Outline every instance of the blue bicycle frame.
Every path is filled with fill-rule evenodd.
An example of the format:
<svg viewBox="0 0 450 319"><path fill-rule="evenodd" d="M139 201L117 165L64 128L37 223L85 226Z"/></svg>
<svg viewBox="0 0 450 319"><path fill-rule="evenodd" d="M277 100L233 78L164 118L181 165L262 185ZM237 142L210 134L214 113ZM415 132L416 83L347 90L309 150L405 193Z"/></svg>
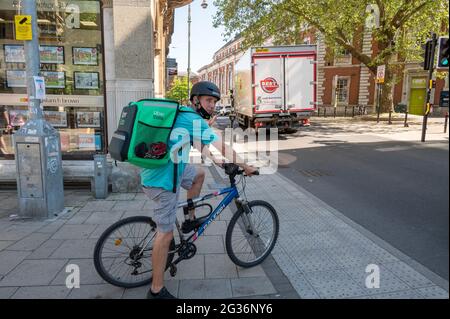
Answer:
<svg viewBox="0 0 450 319"><path fill-rule="evenodd" d="M208 194L202 197L197 198L192 200L193 203L197 203L215 197L222 195L227 194L215 209L209 214L207 219L199 228L196 232L187 239L187 241L192 243L198 239L209 225L234 199L240 197L236 186L230 186L232 187L225 188L213 193ZM178 208L184 207L188 205L187 201L178 204Z"/></svg>

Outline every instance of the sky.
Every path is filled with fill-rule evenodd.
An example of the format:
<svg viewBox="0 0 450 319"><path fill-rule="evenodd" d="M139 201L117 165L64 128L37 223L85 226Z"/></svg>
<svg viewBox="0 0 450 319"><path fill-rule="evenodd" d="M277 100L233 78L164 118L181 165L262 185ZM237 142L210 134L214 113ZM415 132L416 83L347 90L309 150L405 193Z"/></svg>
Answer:
<svg viewBox="0 0 450 319"><path fill-rule="evenodd" d="M212 62L213 54L227 42L221 34L224 32L223 27L217 28L213 28L213 17L217 9L213 4L213 0L207 0L208 6L205 10L201 6L202 0L194 0L191 4L191 72L196 73L203 66ZM176 58L178 65L178 72L187 72L188 58L188 25L187 21L188 11L188 5L175 9L174 31L169 49L169 58Z"/></svg>

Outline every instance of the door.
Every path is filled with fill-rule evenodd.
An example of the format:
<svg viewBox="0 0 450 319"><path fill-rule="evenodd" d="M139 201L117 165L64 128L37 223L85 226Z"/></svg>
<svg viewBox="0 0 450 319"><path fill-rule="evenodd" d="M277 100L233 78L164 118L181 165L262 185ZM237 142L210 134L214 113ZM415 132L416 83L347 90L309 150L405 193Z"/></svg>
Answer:
<svg viewBox="0 0 450 319"><path fill-rule="evenodd" d="M410 92L409 103L409 113L416 115L424 115L424 107L426 99L426 88L427 78L423 77L416 77L411 80Z"/></svg>
<svg viewBox="0 0 450 319"><path fill-rule="evenodd" d="M283 86L284 88L283 73L283 58L280 56L273 56L271 57L255 57L254 62L255 63L254 70L255 100L256 113L275 112L279 112L282 110L284 98L284 93Z"/></svg>
<svg viewBox="0 0 450 319"><path fill-rule="evenodd" d="M312 63L314 60L314 55L309 56L287 56L285 60L286 98L286 110L295 111L308 110L312 110L314 109L315 95L315 68L316 64Z"/></svg>

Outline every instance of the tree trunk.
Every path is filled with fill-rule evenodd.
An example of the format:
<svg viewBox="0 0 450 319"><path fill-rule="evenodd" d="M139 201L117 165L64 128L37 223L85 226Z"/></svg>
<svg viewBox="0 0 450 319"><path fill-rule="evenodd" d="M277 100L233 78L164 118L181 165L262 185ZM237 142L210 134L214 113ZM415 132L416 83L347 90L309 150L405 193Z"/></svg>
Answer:
<svg viewBox="0 0 450 319"><path fill-rule="evenodd" d="M390 71L390 66L386 64L386 68L384 82L381 89L380 110L381 113L388 113L389 111L394 109L393 102L393 98L392 89L395 84L394 83L394 74L391 69Z"/></svg>

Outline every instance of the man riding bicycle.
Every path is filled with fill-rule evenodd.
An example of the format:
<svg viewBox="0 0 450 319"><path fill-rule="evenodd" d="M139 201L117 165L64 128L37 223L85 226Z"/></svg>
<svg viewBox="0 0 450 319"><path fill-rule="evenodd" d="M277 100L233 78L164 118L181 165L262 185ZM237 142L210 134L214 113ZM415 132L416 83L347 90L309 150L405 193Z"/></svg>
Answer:
<svg viewBox="0 0 450 319"><path fill-rule="evenodd" d="M190 100L193 105L194 112L180 112L175 122L168 145L172 156L168 164L156 169L143 169L141 173L141 181L144 192L156 205L153 218L157 225L157 233L153 244L152 257L152 283L147 295L148 299L171 299L175 297L168 292L164 285L164 274L170 242L172 241L180 187L187 189L187 200L200 196L205 176L205 171L189 163L189 150L192 145L215 163L221 165L222 159L217 159L212 155L207 146L213 144L225 158L230 153L233 157L228 159L244 169L246 175L250 176L257 171L254 167L245 164L241 158L220 139L210 126L215 122L212 117L216 104L220 99L220 91L215 84L207 81L202 81L195 84L191 90ZM189 219L182 224L182 231L188 233L196 228L200 222L195 219L194 210L189 210Z"/></svg>

